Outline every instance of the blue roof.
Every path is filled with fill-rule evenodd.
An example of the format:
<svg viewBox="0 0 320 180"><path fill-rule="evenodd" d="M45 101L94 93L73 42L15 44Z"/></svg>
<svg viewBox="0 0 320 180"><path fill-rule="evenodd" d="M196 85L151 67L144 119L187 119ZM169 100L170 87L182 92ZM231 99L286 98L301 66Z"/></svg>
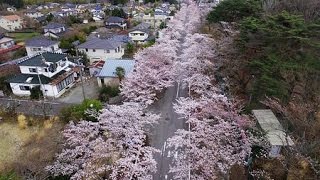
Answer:
<svg viewBox="0 0 320 180"><path fill-rule="evenodd" d="M132 72L134 68L135 62L135 60L126 60L120 59L118 60L106 60L104 65L99 74L98 77L117 77L116 72L116 68L118 67L122 67L125 71L125 76Z"/></svg>

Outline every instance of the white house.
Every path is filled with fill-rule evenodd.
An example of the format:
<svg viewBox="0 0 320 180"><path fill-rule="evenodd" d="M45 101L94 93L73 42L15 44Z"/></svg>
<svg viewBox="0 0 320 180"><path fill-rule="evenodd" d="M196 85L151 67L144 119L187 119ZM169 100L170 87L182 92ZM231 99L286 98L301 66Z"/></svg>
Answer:
<svg viewBox="0 0 320 180"><path fill-rule="evenodd" d="M62 51L59 47L59 43L58 41L54 41L44 37L36 37L26 41L25 45L27 53L28 56L32 56L43 52L49 52L62 53Z"/></svg>
<svg viewBox="0 0 320 180"><path fill-rule="evenodd" d="M64 24L58 23L49 23L49 24L43 27L44 35L44 36L51 37L57 39L59 39L66 31L66 26Z"/></svg>
<svg viewBox="0 0 320 180"><path fill-rule="evenodd" d="M23 27L23 22L22 18L19 17L21 16L15 15L9 15L7 16L1 16L0 19L0 27L1 27L9 31L16 31L14 30L22 29Z"/></svg>
<svg viewBox="0 0 320 180"><path fill-rule="evenodd" d="M149 24L153 27L159 27L162 22L166 22L170 19L170 15L169 17L166 13L156 13L152 16L151 14L144 15L146 14L143 15L142 20L144 22Z"/></svg>
<svg viewBox="0 0 320 180"><path fill-rule="evenodd" d="M94 61L110 59L121 59L124 54L124 47L123 47L121 42L105 39L101 39L96 37L92 37L92 38L88 40L84 43L77 46L77 48L80 52L85 53L90 60L90 64L94 62Z"/></svg>
<svg viewBox="0 0 320 180"><path fill-rule="evenodd" d="M11 48L11 47L15 46L15 43L13 39L8 37L2 36L0 39L0 50L7 49Z"/></svg>
<svg viewBox="0 0 320 180"><path fill-rule="evenodd" d="M34 87L39 86L45 96L50 97L58 97L62 95L66 90L74 84L75 80L75 64L69 60L66 54L46 52L32 57L28 57L18 64L21 72L21 74L16 75L7 80L10 84L13 94L20 96L28 96L31 94L30 90Z"/></svg>
<svg viewBox="0 0 320 180"><path fill-rule="evenodd" d="M142 23L138 25L129 31L128 35L131 39L133 42L142 43L146 42L147 38L148 39L150 32L150 24L144 23Z"/></svg>
<svg viewBox="0 0 320 180"><path fill-rule="evenodd" d="M101 86L106 85L119 85L119 79L116 73L117 66L118 67L120 67L124 69L124 78L134 70L135 60L129 59L131 60L120 60L114 59L116 60L106 60L104 65L97 76L98 85L101 87Z"/></svg>
<svg viewBox="0 0 320 180"><path fill-rule="evenodd" d="M271 145L271 149L269 153L270 158L271 157L278 157L280 154L281 148L285 146L293 146L294 144L290 137L288 136L280 123L274 114L270 109L265 109L261 110L254 110L252 111L260 126L262 130L266 133L266 137L268 141L269 141Z"/></svg>
<svg viewBox="0 0 320 180"><path fill-rule="evenodd" d="M11 6L12 7L8 7L7 10L7 11L12 12L16 12L17 10L15 7Z"/></svg>
<svg viewBox="0 0 320 180"><path fill-rule="evenodd" d="M40 12L35 10L27 10L25 13L25 15L31 18L38 18L43 16L45 15Z"/></svg>
<svg viewBox="0 0 320 180"><path fill-rule="evenodd" d="M125 19L118 17L113 16L109 17L106 21L106 27L109 28L115 28L113 27L118 28L125 29L127 28L127 24L125 20Z"/></svg>

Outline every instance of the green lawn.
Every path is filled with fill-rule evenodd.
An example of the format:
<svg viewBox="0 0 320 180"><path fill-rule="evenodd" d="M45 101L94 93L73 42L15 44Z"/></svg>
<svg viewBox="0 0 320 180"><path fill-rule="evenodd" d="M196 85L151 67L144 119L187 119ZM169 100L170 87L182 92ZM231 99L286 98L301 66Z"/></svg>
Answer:
<svg viewBox="0 0 320 180"><path fill-rule="evenodd" d="M9 36L13 37L14 39L17 43L26 41L27 40L32 38L33 37L40 35L40 34L36 32L26 33L20 33L16 32L14 33L9 33Z"/></svg>

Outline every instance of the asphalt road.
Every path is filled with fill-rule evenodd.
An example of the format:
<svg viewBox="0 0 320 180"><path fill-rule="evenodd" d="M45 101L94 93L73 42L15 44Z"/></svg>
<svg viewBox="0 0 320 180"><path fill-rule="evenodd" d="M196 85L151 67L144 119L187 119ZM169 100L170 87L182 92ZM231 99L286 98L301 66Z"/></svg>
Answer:
<svg viewBox="0 0 320 180"><path fill-rule="evenodd" d="M187 93L186 89L182 88L177 82L175 86L168 88L165 93L163 97L158 102L151 106L151 110L156 113L161 114L161 119L159 120L159 124L156 125L153 130L153 136L151 136L151 142L152 146L162 151L160 154L155 154L155 158L157 162L157 173L153 177L154 180L161 180L172 179L172 174L169 173L169 168L172 163L172 158L175 158L178 154L174 150L167 147L167 139L173 136L177 129L184 129L186 125L185 120L180 118L178 114L176 114L173 108L173 105L176 101L178 97L186 97Z"/></svg>

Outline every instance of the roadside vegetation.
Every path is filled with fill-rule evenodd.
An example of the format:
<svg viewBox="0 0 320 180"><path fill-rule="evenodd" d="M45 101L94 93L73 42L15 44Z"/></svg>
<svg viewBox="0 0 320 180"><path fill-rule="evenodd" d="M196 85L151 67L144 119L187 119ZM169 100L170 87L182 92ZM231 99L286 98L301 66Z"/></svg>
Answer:
<svg viewBox="0 0 320 180"><path fill-rule="evenodd" d="M224 55L222 65L219 72L221 77L227 77L230 93L243 99L248 113L253 109L270 108L278 115L288 135L294 138L295 148L285 148L281 163L268 163L268 168L262 169L273 178L280 177L287 178L295 176L301 179L315 178L319 177L319 163L320 147L318 138L320 126L319 108L320 86L319 80L320 74L320 48L319 44L320 18L317 12L320 8L320 2L315 0L297 1L286 0L282 1L242 0L225 0L210 12L207 18L211 27L220 28L221 48L220 53ZM284 168L281 172L271 170L274 168ZM267 167L260 163L255 167ZM215 35L220 34L212 30L210 33ZM224 35L229 38L222 38Z"/></svg>
<svg viewBox="0 0 320 180"><path fill-rule="evenodd" d="M45 179L48 177L48 173L43 170L46 165L52 162L54 156L60 148L60 144L62 141L62 136L60 132L64 128L64 123L60 121L58 117L47 118L31 116L26 116L22 114L18 114L6 113L0 110L0 115L3 119L0 123L0 179L3 180L34 179Z"/></svg>

